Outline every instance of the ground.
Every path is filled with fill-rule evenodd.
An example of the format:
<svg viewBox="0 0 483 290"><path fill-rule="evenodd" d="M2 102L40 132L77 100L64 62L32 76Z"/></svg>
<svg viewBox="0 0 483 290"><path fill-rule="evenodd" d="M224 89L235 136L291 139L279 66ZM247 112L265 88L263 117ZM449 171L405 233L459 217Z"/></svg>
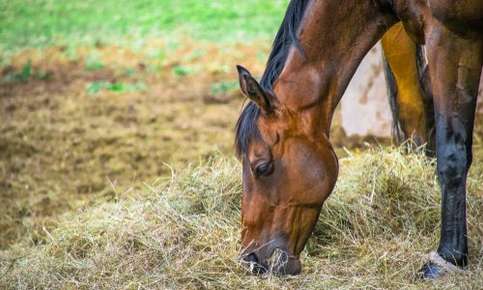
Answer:
<svg viewBox="0 0 483 290"><path fill-rule="evenodd" d="M479 210L483 203L483 149L480 134L476 134L475 159L469 182L471 267L463 277L450 277L433 285L416 280L414 274L428 252L435 247L438 233L439 192L434 175L434 162L419 154L405 154L398 148L362 145L363 149L354 149L351 142L335 130L342 171L338 187L323 211L314 237L303 254L304 273L297 278L251 277L237 263L239 234L240 167L233 155L233 127L244 101L238 91L234 65L242 62L258 75L262 73L272 37L287 1L260 2L256 1L212 1L208 6L198 1L125 1L68 1L64 3L46 0L25 1L0 1L0 115L0 288L146 288L321 288L404 288L445 287L449 289L478 287L483 282L483 218Z"/></svg>

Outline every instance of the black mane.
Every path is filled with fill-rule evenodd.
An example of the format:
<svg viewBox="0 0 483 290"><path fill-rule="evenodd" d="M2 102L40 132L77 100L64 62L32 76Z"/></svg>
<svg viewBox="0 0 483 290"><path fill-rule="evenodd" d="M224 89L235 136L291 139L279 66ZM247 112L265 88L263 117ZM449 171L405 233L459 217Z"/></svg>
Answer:
<svg viewBox="0 0 483 290"><path fill-rule="evenodd" d="M266 67L261 79L260 84L262 88L268 91L272 91L272 86L274 82L278 77L284 66L290 47L294 45L300 48L297 38L297 31L303 17L306 7L310 0L291 0L288 6L285 16L273 43L272 50L269 56ZM251 101L244 107L236 125L236 133L235 140L236 152L239 157L243 154L247 152L250 141L255 138L260 138L260 133L256 124L258 118L260 113L258 106Z"/></svg>

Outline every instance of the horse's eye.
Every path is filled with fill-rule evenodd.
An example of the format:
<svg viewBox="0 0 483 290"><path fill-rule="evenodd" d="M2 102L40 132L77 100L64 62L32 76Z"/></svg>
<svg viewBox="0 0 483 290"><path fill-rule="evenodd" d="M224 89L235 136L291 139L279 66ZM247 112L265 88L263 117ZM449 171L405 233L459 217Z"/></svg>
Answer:
<svg viewBox="0 0 483 290"><path fill-rule="evenodd" d="M254 172L257 177L262 176L266 176L270 175L273 171L273 163L271 162L262 162L255 167L255 172Z"/></svg>

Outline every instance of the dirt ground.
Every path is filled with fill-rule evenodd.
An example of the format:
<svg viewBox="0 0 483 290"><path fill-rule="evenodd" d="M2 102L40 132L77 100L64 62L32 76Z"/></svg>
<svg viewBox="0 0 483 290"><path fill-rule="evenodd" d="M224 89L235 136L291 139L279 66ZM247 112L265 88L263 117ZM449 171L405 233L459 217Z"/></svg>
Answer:
<svg viewBox="0 0 483 290"><path fill-rule="evenodd" d="M238 90L234 65L241 62L259 75L262 71L268 48L268 44L220 45L186 40L180 45L161 42L152 43L137 51L111 46L81 47L74 50L64 47L57 47L41 50L30 49L12 56L0 74L0 233L0 249L5 249L17 241L28 231L44 235L44 230L55 226L56 217L66 211L85 208L107 200L115 200L143 184L171 172L171 167L205 160L218 152L232 154L233 127L244 101ZM334 131L335 145L350 147L355 144L336 125Z"/></svg>
<svg viewBox="0 0 483 290"><path fill-rule="evenodd" d="M243 101L236 88L233 68L224 64L229 63L244 62L261 71L257 55L268 49L238 46L235 53L225 54L233 48L223 48L208 44L185 42L182 47L170 50L170 54L162 57L148 54L152 50L164 52L167 44L156 43L142 51L135 52L117 47L79 48L74 52L58 47L41 50L28 50L12 57L10 64L1 72L0 95L0 231L0 248L6 248L27 230L39 230L53 223L55 216L65 211L116 198L144 182L148 182L170 171L170 167L189 162L196 163L216 152L232 153L232 130Z"/></svg>

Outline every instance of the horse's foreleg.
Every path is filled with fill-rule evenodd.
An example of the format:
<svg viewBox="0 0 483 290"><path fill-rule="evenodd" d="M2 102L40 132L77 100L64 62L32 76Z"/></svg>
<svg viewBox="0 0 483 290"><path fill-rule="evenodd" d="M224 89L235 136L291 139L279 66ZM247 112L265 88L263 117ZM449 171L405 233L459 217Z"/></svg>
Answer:
<svg viewBox="0 0 483 290"><path fill-rule="evenodd" d="M442 193L442 217L440 243L437 252L432 254L429 261L422 269L423 278L436 278L449 271L460 269L467 265L468 259L466 212L466 178L472 159L472 136L477 95L483 55L482 41L463 39L452 33L440 24L436 24L427 31L426 40L429 64L429 72L435 107L437 170Z"/></svg>

